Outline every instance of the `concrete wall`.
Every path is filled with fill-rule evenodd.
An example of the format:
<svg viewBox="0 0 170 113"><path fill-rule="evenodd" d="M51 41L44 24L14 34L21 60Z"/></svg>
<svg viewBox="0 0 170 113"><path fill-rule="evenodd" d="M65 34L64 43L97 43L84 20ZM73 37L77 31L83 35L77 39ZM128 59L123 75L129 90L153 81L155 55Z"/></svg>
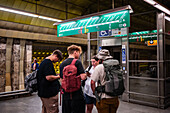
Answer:
<svg viewBox="0 0 170 113"><path fill-rule="evenodd" d="M6 60L5 62L6 56L6 45L5 41L6 43L5 39L0 38L0 92L4 92L5 90L5 80L6 66Z"/></svg>
<svg viewBox="0 0 170 113"><path fill-rule="evenodd" d="M0 38L0 92L6 92L11 91L20 90L24 89L24 79L25 75L29 74L31 71L32 53L32 41L29 41L21 39L5 38Z"/></svg>

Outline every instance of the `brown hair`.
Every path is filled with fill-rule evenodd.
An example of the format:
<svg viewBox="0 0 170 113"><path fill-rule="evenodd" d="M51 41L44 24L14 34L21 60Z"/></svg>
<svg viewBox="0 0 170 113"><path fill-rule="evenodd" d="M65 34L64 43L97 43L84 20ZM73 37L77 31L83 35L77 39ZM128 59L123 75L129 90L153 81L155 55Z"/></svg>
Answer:
<svg viewBox="0 0 170 113"><path fill-rule="evenodd" d="M99 59L95 56L94 56L90 59L95 59L95 61L99 61Z"/></svg>
<svg viewBox="0 0 170 113"><path fill-rule="evenodd" d="M78 52L82 53L82 50L80 46L74 45L72 45L67 48L68 54L73 54L75 50L76 51L80 51Z"/></svg>
<svg viewBox="0 0 170 113"><path fill-rule="evenodd" d="M57 49L58 50L54 50L52 54L53 55L57 55L57 56L60 60L60 62L63 58L62 52L61 51Z"/></svg>

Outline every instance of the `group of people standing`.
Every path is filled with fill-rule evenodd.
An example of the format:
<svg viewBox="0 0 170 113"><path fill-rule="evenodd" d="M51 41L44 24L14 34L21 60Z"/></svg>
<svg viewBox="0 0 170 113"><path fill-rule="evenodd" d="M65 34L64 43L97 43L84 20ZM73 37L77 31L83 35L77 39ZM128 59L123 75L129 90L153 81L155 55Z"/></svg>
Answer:
<svg viewBox="0 0 170 113"><path fill-rule="evenodd" d="M53 62L58 62L62 60L63 56L62 57L62 53L60 50L56 50L49 56L44 59L40 65L38 69L38 74L37 78L38 86L38 95L40 98L42 102L42 113L57 113L59 112L58 105L58 99L59 95L58 94L60 91L63 92L62 101L62 113L91 113L93 108L93 104L94 106L95 104L98 111L98 113L116 113L116 111L119 105L118 97L115 97L109 96L103 93L101 97L101 98L100 102L96 102L96 98L94 94L95 92L95 88L97 84L98 80L100 80L101 84L105 84L104 78L105 74L103 65L102 64L103 61L112 58L108 50L102 50L95 56L91 58L91 65L93 66L89 66L85 71L82 64L80 60L78 60L80 55L82 51L81 47L76 45L72 45L67 48L67 50L69 55L67 59L64 60L60 65L60 74L56 75L53 64ZM71 65L74 59L77 59L74 65L77 67L77 73L76 75L80 77L80 79L85 81L85 83L84 87L81 87L77 90L73 92L66 92L63 88L62 90L62 85L59 84L65 79L64 76L65 76L63 72L66 66ZM60 83L59 81L60 78Z"/></svg>

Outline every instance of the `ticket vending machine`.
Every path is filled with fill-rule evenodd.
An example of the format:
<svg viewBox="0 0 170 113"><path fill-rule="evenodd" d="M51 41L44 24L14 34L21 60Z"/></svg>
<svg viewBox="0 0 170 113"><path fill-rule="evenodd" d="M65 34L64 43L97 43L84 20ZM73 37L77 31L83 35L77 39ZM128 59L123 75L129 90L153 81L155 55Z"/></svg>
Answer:
<svg viewBox="0 0 170 113"><path fill-rule="evenodd" d="M102 49L105 49L109 50L111 56L113 56L113 58L118 60L121 65L122 60L121 56L122 58L121 49L122 48L121 45L122 45L121 42L121 38L119 39L110 39L102 40Z"/></svg>

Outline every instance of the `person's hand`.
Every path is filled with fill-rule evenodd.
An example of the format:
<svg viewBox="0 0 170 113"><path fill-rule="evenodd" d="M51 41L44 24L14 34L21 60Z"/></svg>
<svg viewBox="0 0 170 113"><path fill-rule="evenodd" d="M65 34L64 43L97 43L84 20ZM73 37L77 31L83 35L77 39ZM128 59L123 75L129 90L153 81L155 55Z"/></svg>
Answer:
<svg viewBox="0 0 170 113"><path fill-rule="evenodd" d="M88 77L87 76L86 73L82 73L84 74L80 74L81 79L84 80Z"/></svg>
<svg viewBox="0 0 170 113"><path fill-rule="evenodd" d="M89 78L91 75L87 70L86 74Z"/></svg>
<svg viewBox="0 0 170 113"><path fill-rule="evenodd" d="M55 74L57 75L56 78L59 79L60 78L59 74Z"/></svg>

